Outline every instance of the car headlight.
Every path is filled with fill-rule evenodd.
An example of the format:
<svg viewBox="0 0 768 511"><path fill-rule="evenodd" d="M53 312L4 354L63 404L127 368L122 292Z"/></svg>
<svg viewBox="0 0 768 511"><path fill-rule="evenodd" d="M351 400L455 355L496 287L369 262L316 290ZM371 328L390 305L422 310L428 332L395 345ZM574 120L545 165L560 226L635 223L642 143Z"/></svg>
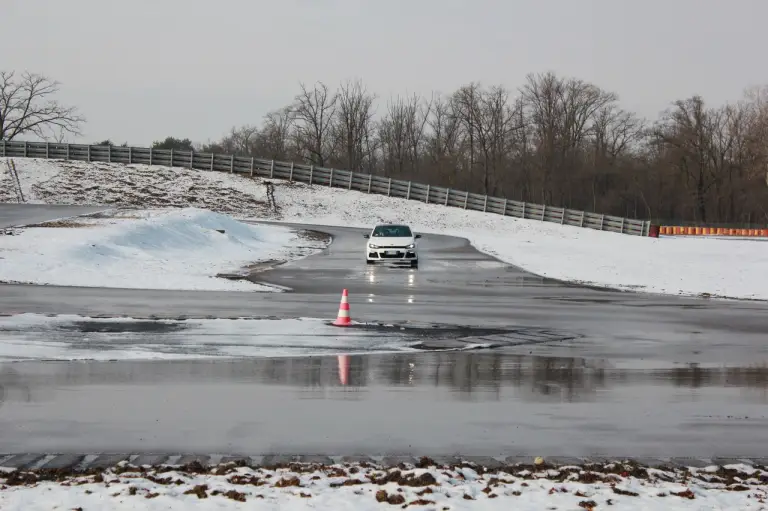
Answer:
<svg viewBox="0 0 768 511"><path fill-rule="evenodd" d="M412 249L415 248L415 243L413 243L407 246L408 249Z"/></svg>
<svg viewBox="0 0 768 511"><path fill-rule="evenodd" d="M369 244L369 248L371 249L375 249L380 248L377 245L373 244Z"/></svg>

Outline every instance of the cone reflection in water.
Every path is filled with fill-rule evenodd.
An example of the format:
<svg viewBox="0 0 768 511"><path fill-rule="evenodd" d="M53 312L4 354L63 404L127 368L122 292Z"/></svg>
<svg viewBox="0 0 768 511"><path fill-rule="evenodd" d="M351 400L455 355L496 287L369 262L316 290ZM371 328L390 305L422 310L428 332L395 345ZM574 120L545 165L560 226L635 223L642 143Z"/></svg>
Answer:
<svg viewBox="0 0 768 511"><path fill-rule="evenodd" d="M349 355L340 355L336 358L338 359L339 379L341 385L345 386L348 384L349 370L350 364Z"/></svg>
<svg viewBox="0 0 768 511"><path fill-rule="evenodd" d="M340 304L338 313L337 318L333 323L333 325L338 326L347 326L351 324L349 303L348 302L348 290L344 288L342 295L341 303Z"/></svg>

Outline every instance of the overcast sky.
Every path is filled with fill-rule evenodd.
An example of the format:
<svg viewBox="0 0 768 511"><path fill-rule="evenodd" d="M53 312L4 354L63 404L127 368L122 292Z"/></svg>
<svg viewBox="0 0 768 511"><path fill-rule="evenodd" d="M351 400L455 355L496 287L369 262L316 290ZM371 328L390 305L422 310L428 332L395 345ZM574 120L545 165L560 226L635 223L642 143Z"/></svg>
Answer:
<svg viewBox="0 0 768 511"><path fill-rule="evenodd" d="M265 113L291 102L301 80L310 84L319 79L331 85L358 77L381 98L379 111L390 94L448 92L472 81L518 88L527 74L550 71L580 78L620 94L622 105L654 119L673 100L699 94L714 104L738 98L746 87L768 83L768 30L768 0L219 0L0 0L0 31L3 35L2 69L43 73L63 83L60 100L78 106L88 120L83 138L71 142L94 142L105 139L143 146L169 135L201 142L217 139L235 125L259 122Z"/></svg>

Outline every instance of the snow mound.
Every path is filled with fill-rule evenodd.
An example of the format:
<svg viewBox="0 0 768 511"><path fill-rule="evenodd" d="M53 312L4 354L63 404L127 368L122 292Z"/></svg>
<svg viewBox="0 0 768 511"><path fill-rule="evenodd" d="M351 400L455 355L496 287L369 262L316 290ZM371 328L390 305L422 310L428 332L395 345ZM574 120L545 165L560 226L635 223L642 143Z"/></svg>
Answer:
<svg viewBox="0 0 768 511"><path fill-rule="evenodd" d="M204 172L180 168L142 165L126 165L95 162L64 161L14 158L25 199L30 203L107 205L123 207L153 208L162 207L196 207L239 216L254 217L268 213L268 204L264 183L241 175L230 175L218 172ZM17 202L5 161L0 161L0 202Z"/></svg>
<svg viewBox="0 0 768 511"><path fill-rule="evenodd" d="M30 227L20 230L16 236L0 237L0 281L71 286L196 290L276 291L273 287L240 280L229 280L215 276L221 273L236 273L244 267L257 262L273 260L287 260L305 256L326 246L323 242L302 239L301 234L282 226L255 226L245 224L225 215L194 208L148 211L138 215L119 213L106 219L100 218L80 219L52 224L56 227ZM300 240L301 248L295 247Z"/></svg>
<svg viewBox="0 0 768 511"><path fill-rule="evenodd" d="M287 222L368 228L378 222L404 222L421 232L452 235L467 238L478 249L539 276L600 287L665 294L768 300L768 274L762 270L768 263L768 253L762 240L638 237L484 213L335 188L255 178L234 174L152 166L42 160L17 158L16 163L25 196L39 202L86 205L109 204L139 207L176 207L193 205L242 218L267 219ZM0 200L16 202L12 186Z"/></svg>

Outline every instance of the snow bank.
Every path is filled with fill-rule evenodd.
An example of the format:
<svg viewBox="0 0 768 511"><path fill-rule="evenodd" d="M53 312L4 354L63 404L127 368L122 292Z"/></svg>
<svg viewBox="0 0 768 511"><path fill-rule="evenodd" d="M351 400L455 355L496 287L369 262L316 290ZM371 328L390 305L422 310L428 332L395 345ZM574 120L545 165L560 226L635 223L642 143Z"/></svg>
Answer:
<svg viewBox="0 0 768 511"><path fill-rule="evenodd" d="M20 471L0 475L0 508L7 511L65 509L155 510L219 509L282 510L377 510L381 509L478 510L599 510L632 511L644 509L662 509L672 511L713 509L756 510L765 508L766 485L759 480L767 474L760 470L750 474L731 469L735 476L710 473L650 470L616 466L610 471L578 467L535 470L508 469L490 473L480 468L431 466L423 468L386 469L366 464L321 465L293 464L288 468L274 469L222 464L209 471L201 465L140 470L124 464L102 473L85 475L42 474Z"/></svg>
<svg viewBox="0 0 768 511"><path fill-rule="evenodd" d="M199 172L181 168L141 165L126 165L95 162L59 161L53 160L14 158L26 202L39 204L102 205L145 208L194 207L213 210L220 213L253 217L268 213L269 208L264 184L241 175L233 175L217 172ZM16 197L5 161L10 158L0 158L0 202L17 202Z"/></svg>
<svg viewBox="0 0 768 511"><path fill-rule="evenodd" d="M80 219L63 223L61 227L29 227L18 231L16 236L0 236L0 281L71 286L195 290L277 291L277 288L245 281L220 278L216 274L236 272L243 267L260 261L293 259L305 256L325 246L322 242L304 239L293 230L279 226L255 226L245 224L225 215L192 208L175 210L151 211L138 214L129 213L106 219Z"/></svg>
<svg viewBox="0 0 768 511"><path fill-rule="evenodd" d="M276 209L268 204L265 184L270 181L223 173L131 165L131 171L124 165L97 163L15 159L25 193L35 200L71 204L101 204L124 203L143 207L160 203L178 205L188 199L194 204L241 218L260 218L300 223L366 227L378 222L406 222L425 233L443 233L467 238L479 249L540 276L604 287L659 293L768 300L768 273L762 271L768 261L767 245L755 240L684 238L643 238L507 217L345 190L274 181ZM259 205L244 199L241 194L252 197ZM214 192L223 189L221 198Z"/></svg>

